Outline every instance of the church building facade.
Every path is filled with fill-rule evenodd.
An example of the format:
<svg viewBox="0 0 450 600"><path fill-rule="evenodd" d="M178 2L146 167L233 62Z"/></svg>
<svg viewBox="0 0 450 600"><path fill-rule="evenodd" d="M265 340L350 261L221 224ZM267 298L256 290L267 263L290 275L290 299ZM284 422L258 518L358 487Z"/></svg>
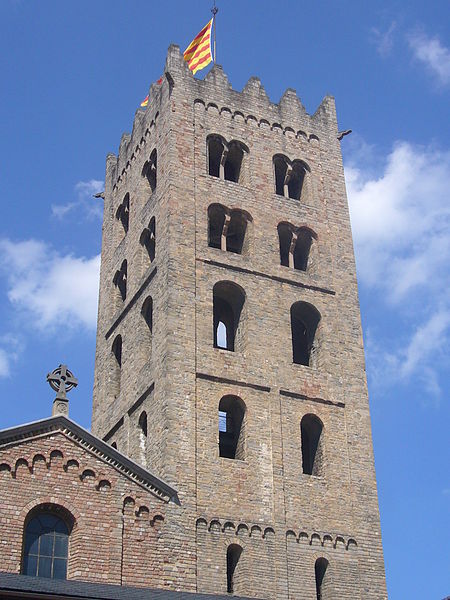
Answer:
<svg viewBox="0 0 450 600"><path fill-rule="evenodd" d="M0 568L12 587L25 580L19 573L61 580L59 585L87 582L104 588L108 599L108 584L151 591L141 598L182 598L231 595L272 600L387 599L353 247L334 99L326 96L313 116L308 114L294 91L288 88L277 105L270 102L258 78L251 78L241 92L233 90L220 66L215 65L203 80L194 79L176 46L170 46L162 81L151 86L148 108L137 110L131 135L123 134L118 155L107 156L92 429L90 434L63 415L0 432L1 521Z"/></svg>

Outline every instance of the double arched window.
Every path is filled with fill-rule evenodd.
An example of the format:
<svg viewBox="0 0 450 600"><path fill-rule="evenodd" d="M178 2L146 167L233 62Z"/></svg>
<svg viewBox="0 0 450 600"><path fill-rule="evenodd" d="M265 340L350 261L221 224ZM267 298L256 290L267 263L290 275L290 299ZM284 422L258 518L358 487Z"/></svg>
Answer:
<svg viewBox="0 0 450 600"><path fill-rule="evenodd" d="M215 134L207 136L208 164L208 169L209 175L232 182L241 183L242 177L242 168L245 155L248 154L248 148L241 142L234 140L228 142L222 137Z"/></svg>
<svg viewBox="0 0 450 600"><path fill-rule="evenodd" d="M287 222L280 222L277 228L279 237L280 257L280 265L300 270L305 271L307 270L311 247L314 239L317 239L317 235L310 229L306 227L296 227Z"/></svg>
<svg viewBox="0 0 450 600"><path fill-rule="evenodd" d="M47 510L43 508L32 511L25 523L22 569L22 574L57 579L66 579L67 575L69 537L73 524L73 520L67 517L63 518L53 510Z"/></svg>
<svg viewBox="0 0 450 600"><path fill-rule="evenodd" d="M240 209L230 209L220 204L215 203L208 206L208 245L211 247L239 254L243 252L247 229L247 224L253 220L250 214Z"/></svg>
<svg viewBox="0 0 450 600"><path fill-rule="evenodd" d="M296 160L292 161L284 155L278 154L273 157L275 184L275 194L296 200L303 200L305 196L307 185L307 181L310 170L307 164L300 160Z"/></svg>

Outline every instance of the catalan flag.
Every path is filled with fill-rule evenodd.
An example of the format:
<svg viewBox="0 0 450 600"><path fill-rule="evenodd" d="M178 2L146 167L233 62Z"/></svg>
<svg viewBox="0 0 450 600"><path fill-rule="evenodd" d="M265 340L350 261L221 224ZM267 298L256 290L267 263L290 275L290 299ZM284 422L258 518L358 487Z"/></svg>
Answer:
<svg viewBox="0 0 450 600"><path fill-rule="evenodd" d="M144 100L140 103L140 107L147 107L149 102L149 95L147 95ZM162 75L157 81L156 83L159 85L163 84L162 83Z"/></svg>
<svg viewBox="0 0 450 600"><path fill-rule="evenodd" d="M186 49L183 55L184 59L187 63L189 68L194 74L199 70L203 69L212 61L211 42L211 31L213 22L212 18L197 35Z"/></svg>

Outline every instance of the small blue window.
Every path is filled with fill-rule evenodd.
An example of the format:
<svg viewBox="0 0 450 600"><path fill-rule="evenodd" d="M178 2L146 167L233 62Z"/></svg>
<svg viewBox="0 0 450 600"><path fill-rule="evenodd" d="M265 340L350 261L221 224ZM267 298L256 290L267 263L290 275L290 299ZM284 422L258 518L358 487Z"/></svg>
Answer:
<svg viewBox="0 0 450 600"><path fill-rule="evenodd" d="M28 522L25 532L24 558L23 565L23 574L27 575L57 579L66 579L67 573L68 548L69 532L67 525L62 519L50 513L44 512L34 517Z"/></svg>

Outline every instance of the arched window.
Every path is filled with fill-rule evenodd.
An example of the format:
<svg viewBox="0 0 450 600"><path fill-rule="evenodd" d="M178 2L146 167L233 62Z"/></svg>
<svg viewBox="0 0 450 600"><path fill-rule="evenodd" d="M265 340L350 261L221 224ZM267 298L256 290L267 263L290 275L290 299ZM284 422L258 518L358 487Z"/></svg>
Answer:
<svg viewBox="0 0 450 600"><path fill-rule="evenodd" d="M293 354L293 363L309 366L317 327L320 321L320 314L315 307L306 302L298 301L291 306L291 327Z"/></svg>
<svg viewBox="0 0 450 600"><path fill-rule="evenodd" d="M222 240L226 218L227 209L222 204L211 204L208 208L208 246L219 249L223 248L224 244Z"/></svg>
<svg viewBox="0 0 450 600"><path fill-rule="evenodd" d="M244 460L245 456L245 416L246 410L244 402L238 396L226 395L220 400L219 407L219 456L231 459Z"/></svg>
<svg viewBox="0 0 450 600"><path fill-rule="evenodd" d="M234 593L236 588L237 570L240 557L242 553L242 547L236 544L230 544L227 549L227 593Z"/></svg>
<svg viewBox="0 0 450 600"><path fill-rule="evenodd" d="M153 329L153 302L152 297L149 296L144 302L142 306L141 313L150 333L152 333Z"/></svg>
<svg viewBox="0 0 450 600"><path fill-rule="evenodd" d="M145 466L146 464L147 437L147 412L143 411L140 416L138 421L139 435L139 446L141 463Z"/></svg>
<svg viewBox="0 0 450 600"><path fill-rule="evenodd" d="M288 182L288 197L296 200L300 200L301 196L306 173L307 167L302 161L297 160L292 163L292 168L289 173Z"/></svg>
<svg viewBox="0 0 450 600"><path fill-rule="evenodd" d="M315 563L315 572L316 592L316 596L317 600L331 600L331 595L327 593L327 577L327 570L330 563L324 558L318 558Z"/></svg>
<svg viewBox="0 0 450 600"><path fill-rule="evenodd" d="M322 435L323 425L320 419L316 416L312 414L306 414L301 421L301 437L302 459L302 469L304 474L311 475L320 475L322 470L322 445L321 441Z"/></svg>
<svg viewBox="0 0 450 600"><path fill-rule="evenodd" d="M223 156L225 145L224 140L220 136L214 135L210 135L207 139L208 155L208 159L209 175L216 177L224 177L221 173L223 170L222 158Z"/></svg>
<svg viewBox="0 0 450 600"><path fill-rule="evenodd" d="M236 209L231 211L230 219L226 234L226 251L233 252L238 254L242 253L247 227L247 223L250 219L248 214L241 210Z"/></svg>
<svg viewBox="0 0 450 600"><path fill-rule="evenodd" d="M307 269L312 240L317 238L316 234L307 227L296 228L291 223L282 222L277 227L279 239L280 255L280 265L287 266L299 270L307 271Z"/></svg>
<svg viewBox="0 0 450 600"><path fill-rule="evenodd" d="M241 179L244 156L248 152L248 148L241 142L233 140L228 143L219 135L213 134L207 137L208 159L208 171L211 176L238 183Z"/></svg>
<svg viewBox="0 0 450 600"><path fill-rule="evenodd" d="M221 204L213 204L208 207L208 246L239 254L242 254L247 228L247 223L253 219L250 214L240 209L234 209L230 210Z"/></svg>
<svg viewBox="0 0 450 600"><path fill-rule="evenodd" d="M145 162L142 172L142 176L146 178L147 181L152 193L155 191L157 183L157 152L155 148L151 154L149 160Z"/></svg>
<svg viewBox="0 0 450 600"><path fill-rule="evenodd" d="M70 531L74 522L62 518L52 510L39 509L32 512L26 522L24 534L24 545L22 569L22 574L57 579L66 579L67 575L68 545Z"/></svg>
<svg viewBox="0 0 450 600"><path fill-rule="evenodd" d="M128 261L124 260L121 265L120 269L115 273L113 280L114 284L118 290L122 301L125 301L127 292L127 262Z"/></svg>
<svg viewBox="0 0 450 600"><path fill-rule="evenodd" d="M120 394L121 377L122 355L122 339L121 335L117 335L114 340L111 349L112 358L111 379L111 386L113 395L116 397Z"/></svg>
<svg viewBox="0 0 450 600"><path fill-rule="evenodd" d="M229 281L223 281L215 284L213 290L213 322L214 344L215 347L231 351L235 350L237 338L242 338L239 334L239 326L242 309L245 301L245 293L241 287Z"/></svg>
<svg viewBox="0 0 450 600"><path fill-rule="evenodd" d="M140 243L145 249L150 259L150 262L153 262L155 258L156 242L156 226L155 217L152 217L147 228L145 228L141 234L140 239Z"/></svg>
<svg viewBox="0 0 450 600"><path fill-rule="evenodd" d="M287 172L288 164L288 159L283 155L275 155L273 159L275 179L275 190L276 194L282 196L286 196L285 189L286 176Z"/></svg>
<svg viewBox="0 0 450 600"><path fill-rule="evenodd" d="M240 178L242 163L244 156L244 145L240 142L234 140L229 143L224 166L224 179L230 181L238 183Z"/></svg>
<svg viewBox="0 0 450 600"><path fill-rule="evenodd" d="M275 180L275 190L276 194L296 200L302 199L302 194L304 187L305 178L310 169L303 161L297 160L291 161L284 155L278 154L273 157L274 172Z"/></svg>
<svg viewBox="0 0 450 600"><path fill-rule="evenodd" d="M125 234L128 232L129 226L129 211L130 197L128 192L124 198L122 202L119 206L116 212L116 219L120 221L123 227Z"/></svg>

